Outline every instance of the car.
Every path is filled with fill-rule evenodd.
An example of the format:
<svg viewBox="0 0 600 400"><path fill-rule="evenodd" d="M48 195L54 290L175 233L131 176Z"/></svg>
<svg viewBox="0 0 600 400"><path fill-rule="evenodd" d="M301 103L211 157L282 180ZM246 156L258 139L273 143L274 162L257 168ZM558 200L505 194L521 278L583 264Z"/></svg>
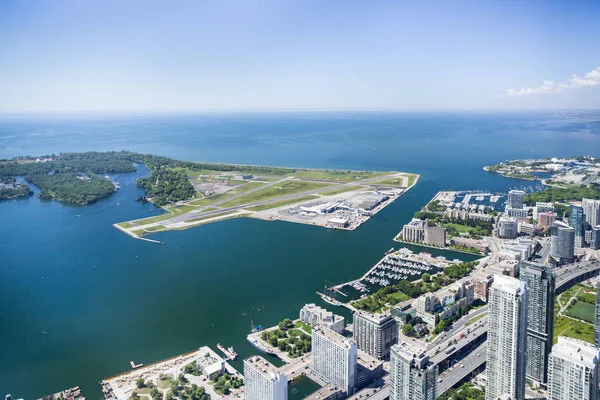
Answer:
<svg viewBox="0 0 600 400"><path fill-rule="evenodd" d="M463 363L462 365L461 363L460 368L464 368L465 367Z"/></svg>

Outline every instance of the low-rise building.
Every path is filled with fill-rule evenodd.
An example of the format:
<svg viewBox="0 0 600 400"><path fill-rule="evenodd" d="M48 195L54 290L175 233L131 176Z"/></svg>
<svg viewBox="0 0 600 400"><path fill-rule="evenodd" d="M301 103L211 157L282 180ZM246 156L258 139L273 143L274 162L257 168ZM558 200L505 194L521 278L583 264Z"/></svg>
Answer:
<svg viewBox="0 0 600 400"><path fill-rule="evenodd" d="M422 318L424 322L433 327L438 321L447 319L459 314L461 306L468 307L474 302L474 286L470 280L462 280L455 283L447 288L442 289L435 293L424 294L415 300L414 305L417 316Z"/></svg>
<svg viewBox="0 0 600 400"><path fill-rule="evenodd" d="M342 388L338 386L334 385L326 385L320 389L315 392L304 398L304 400L341 400L347 398Z"/></svg>
<svg viewBox="0 0 600 400"><path fill-rule="evenodd" d="M486 241L477 239L466 238L458 236L454 236L450 240L451 245L456 245L469 247L477 250L484 253L488 251L489 247Z"/></svg>
<svg viewBox="0 0 600 400"><path fill-rule="evenodd" d="M331 227L336 228L346 228L349 224L349 223L348 219L340 218L333 218L329 220L328 219L328 223Z"/></svg>
<svg viewBox="0 0 600 400"><path fill-rule="evenodd" d="M326 327L338 333L342 333L345 325L345 321L344 317L335 314L312 303L304 305L300 311L300 319L304 322L312 326L320 325L321 326Z"/></svg>
<svg viewBox="0 0 600 400"><path fill-rule="evenodd" d="M493 275L486 273L479 273L474 275L472 280L474 287L474 298L487 302L488 300L489 289L493 281Z"/></svg>
<svg viewBox="0 0 600 400"><path fill-rule="evenodd" d="M385 374L385 371L383 367L384 362L359 349L358 351L357 368L357 387L359 390Z"/></svg>
<svg viewBox="0 0 600 400"><path fill-rule="evenodd" d="M525 222L523 221L519 221L518 224L518 228L517 230L519 234L527 235L530 236L534 236L536 233L536 229L534 224Z"/></svg>
<svg viewBox="0 0 600 400"><path fill-rule="evenodd" d="M538 223L541 227L546 228L552 226L552 224L557 218L557 214L554 212L544 212L538 214Z"/></svg>
<svg viewBox="0 0 600 400"><path fill-rule="evenodd" d="M533 217L536 221L540 219L540 214L551 212L549 213L554 213L554 207L553 203L549 202L536 202L536 204L533 211Z"/></svg>

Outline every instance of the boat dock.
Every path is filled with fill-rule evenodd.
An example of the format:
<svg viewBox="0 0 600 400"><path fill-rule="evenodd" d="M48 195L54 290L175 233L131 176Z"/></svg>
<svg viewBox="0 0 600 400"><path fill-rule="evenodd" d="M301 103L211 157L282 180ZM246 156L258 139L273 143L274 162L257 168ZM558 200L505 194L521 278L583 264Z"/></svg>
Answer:
<svg viewBox="0 0 600 400"><path fill-rule="evenodd" d="M227 349L220 344L217 344L217 348L226 355L227 358L226 361L229 360L235 360L237 357L237 352L234 351L233 347L231 347L227 348Z"/></svg>
<svg viewBox="0 0 600 400"><path fill-rule="evenodd" d="M142 363L138 364L135 364L134 361L130 361L131 368L134 369L144 366L143 365Z"/></svg>

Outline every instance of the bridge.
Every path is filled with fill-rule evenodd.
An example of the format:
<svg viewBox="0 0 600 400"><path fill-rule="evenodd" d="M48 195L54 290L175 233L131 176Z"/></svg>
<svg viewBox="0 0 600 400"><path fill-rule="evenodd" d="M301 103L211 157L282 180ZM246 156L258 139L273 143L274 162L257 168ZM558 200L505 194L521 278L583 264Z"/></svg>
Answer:
<svg viewBox="0 0 600 400"><path fill-rule="evenodd" d="M600 260L585 261L566 265L557 269L556 270L556 283L555 291L557 294L562 292L575 283L583 281L597 275L598 271L600 268Z"/></svg>

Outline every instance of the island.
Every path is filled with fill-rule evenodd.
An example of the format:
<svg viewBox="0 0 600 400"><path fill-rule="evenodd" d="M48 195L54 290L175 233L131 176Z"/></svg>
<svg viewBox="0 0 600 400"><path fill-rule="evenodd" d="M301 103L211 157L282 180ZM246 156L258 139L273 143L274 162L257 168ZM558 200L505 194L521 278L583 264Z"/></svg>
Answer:
<svg viewBox="0 0 600 400"><path fill-rule="evenodd" d="M17 198L26 197L30 196L33 192L29 186L25 184L17 182L15 178L9 177L4 177L0 176L0 200L17 199Z"/></svg>
<svg viewBox="0 0 600 400"><path fill-rule="evenodd" d="M484 170L494 173L497 173L505 177L528 180L539 180L545 185L549 186L582 185L586 185L597 180L600 173L600 159L590 156L578 156L567 158L548 158L513 160L507 160L498 164L483 167Z"/></svg>
<svg viewBox="0 0 600 400"><path fill-rule="evenodd" d="M106 174L128 173L136 171L136 164L144 164L150 171L150 176L138 178L136 184L145 190L145 195L136 201L150 202L166 212L153 217L123 222L113 225L118 229L136 238L160 231L178 230L231 218L249 217L272 221L280 220L326 227L332 229L353 230L415 185L420 177L415 174L399 172L332 170L194 162L177 160L161 156L124 151L104 152L64 153L36 157L26 156L0 161L0 179L14 179L19 176L39 188L38 198L79 205L86 205L113 194L120 186Z"/></svg>

